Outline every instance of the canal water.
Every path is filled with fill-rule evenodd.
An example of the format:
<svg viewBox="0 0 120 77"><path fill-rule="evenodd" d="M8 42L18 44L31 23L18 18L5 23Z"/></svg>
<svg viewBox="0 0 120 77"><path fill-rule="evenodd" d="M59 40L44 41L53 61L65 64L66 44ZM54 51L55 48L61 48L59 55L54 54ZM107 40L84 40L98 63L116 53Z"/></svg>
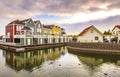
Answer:
<svg viewBox="0 0 120 77"><path fill-rule="evenodd" d="M41 50L29 51L30 52L13 53L8 51L0 50L0 77L120 77L120 56L114 55L104 55L98 54L80 53L76 53L72 51L67 51L67 48L65 47L56 47L58 48L53 48Z"/></svg>

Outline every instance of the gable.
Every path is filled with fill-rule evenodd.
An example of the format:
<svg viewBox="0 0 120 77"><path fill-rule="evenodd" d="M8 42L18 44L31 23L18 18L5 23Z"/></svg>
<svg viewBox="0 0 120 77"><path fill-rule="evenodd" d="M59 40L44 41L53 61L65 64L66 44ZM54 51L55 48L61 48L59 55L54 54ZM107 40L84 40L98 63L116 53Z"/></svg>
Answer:
<svg viewBox="0 0 120 77"><path fill-rule="evenodd" d="M102 36L98 31L92 28L91 28L82 36L87 36L88 38L94 36Z"/></svg>
<svg viewBox="0 0 120 77"><path fill-rule="evenodd" d="M120 30L120 25L116 25L112 30L113 31L115 31Z"/></svg>
<svg viewBox="0 0 120 77"><path fill-rule="evenodd" d="M35 27L35 24L31 18L30 20L26 22L26 25L31 27Z"/></svg>
<svg viewBox="0 0 120 77"><path fill-rule="evenodd" d="M92 30L97 32L98 34L103 35L98 29L93 26L91 26L86 28L77 36L83 36L87 33Z"/></svg>
<svg viewBox="0 0 120 77"><path fill-rule="evenodd" d="M35 21L37 22L34 22L37 28L42 28L42 25L40 21Z"/></svg>

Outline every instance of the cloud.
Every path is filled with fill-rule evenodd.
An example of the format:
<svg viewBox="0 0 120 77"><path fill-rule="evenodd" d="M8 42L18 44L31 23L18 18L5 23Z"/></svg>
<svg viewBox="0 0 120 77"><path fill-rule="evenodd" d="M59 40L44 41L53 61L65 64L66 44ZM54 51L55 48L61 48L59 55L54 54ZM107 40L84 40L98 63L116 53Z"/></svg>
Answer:
<svg viewBox="0 0 120 77"><path fill-rule="evenodd" d="M93 7L98 7L96 6L102 5L107 3L111 4L109 6L113 5L116 6L118 5L115 5L120 3L120 1L118 0L115 1L111 0L18 0L20 1L12 0L2 0L0 3L1 4L1 8L9 9L10 12L13 12L17 10L24 11L26 10L27 13L27 11L32 12L36 11L38 12L42 12L46 13L44 12L55 13L74 13L79 12L83 11L81 12L85 12L89 11L89 8ZM108 9L110 9L109 7ZM18 12L19 14L19 11Z"/></svg>
<svg viewBox="0 0 120 77"><path fill-rule="evenodd" d="M108 6L110 8L118 8L119 10L120 6L120 0L119 1L119 2L114 3Z"/></svg>
<svg viewBox="0 0 120 77"><path fill-rule="evenodd" d="M0 35L5 35L5 26L11 21L9 19L5 18L0 16Z"/></svg>
<svg viewBox="0 0 120 77"><path fill-rule="evenodd" d="M120 0L89 0L1 0L0 3L0 9L2 9L2 11L0 11L0 16L6 17L12 19L12 20L17 19L28 18L33 17L37 15L45 14L48 15L60 16L64 16L67 18L57 20L56 23L72 23L85 22L93 20L103 19L109 17L111 14L111 12L113 16L118 15L120 14L115 12L120 12Z"/></svg>
<svg viewBox="0 0 120 77"><path fill-rule="evenodd" d="M79 23L69 24L61 24L61 27L65 28L67 33L70 34L74 34L75 35L79 34L82 30L89 26L93 25L97 27L101 32L104 32L106 30L110 30L108 29L112 30L115 25L119 25L120 24L119 19L120 21L120 15L116 15L118 16L112 16L105 19L97 20L90 21L86 22Z"/></svg>
<svg viewBox="0 0 120 77"><path fill-rule="evenodd" d="M82 29L92 24L98 25L99 28L102 29L104 24L105 29L109 28L107 27L111 27L110 25L114 26L116 24L120 24L119 22L120 14L120 0L0 0L0 22L3 22L0 24L0 28L6 27L5 26L5 25L13 20L18 19L31 18L43 20L42 21L43 24L47 23L62 24L61 26L66 28L68 33L72 33L71 32L75 34L75 33L80 32L79 29ZM5 31L1 30L0 30L1 31L0 33L2 33ZM110 21L111 20L113 21Z"/></svg>

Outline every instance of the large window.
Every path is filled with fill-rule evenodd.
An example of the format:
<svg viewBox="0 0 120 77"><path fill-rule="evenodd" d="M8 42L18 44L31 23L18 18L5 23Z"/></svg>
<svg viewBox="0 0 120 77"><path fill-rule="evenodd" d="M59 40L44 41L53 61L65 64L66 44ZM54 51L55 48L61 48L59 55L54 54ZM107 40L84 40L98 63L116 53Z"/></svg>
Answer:
<svg viewBox="0 0 120 77"><path fill-rule="evenodd" d="M20 38L15 38L14 41L16 43L20 43Z"/></svg>
<svg viewBox="0 0 120 77"><path fill-rule="evenodd" d="M95 36L95 40L99 40L99 37L97 36Z"/></svg>

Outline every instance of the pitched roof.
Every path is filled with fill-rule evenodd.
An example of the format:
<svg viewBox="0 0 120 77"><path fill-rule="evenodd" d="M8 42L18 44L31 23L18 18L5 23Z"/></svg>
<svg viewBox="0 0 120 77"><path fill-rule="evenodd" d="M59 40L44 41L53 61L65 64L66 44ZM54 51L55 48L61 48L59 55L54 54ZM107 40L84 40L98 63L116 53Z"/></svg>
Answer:
<svg viewBox="0 0 120 77"><path fill-rule="evenodd" d="M27 19L21 20L19 21L24 22L29 20L33 20L30 18Z"/></svg>
<svg viewBox="0 0 120 77"><path fill-rule="evenodd" d="M52 29L52 26L50 25L43 25L43 29L44 28Z"/></svg>
<svg viewBox="0 0 120 77"><path fill-rule="evenodd" d="M31 30L30 27L26 26L25 26L20 30Z"/></svg>
<svg viewBox="0 0 120 77"><path fill-rule="evenodd" d="M38 20L34 21L35 25L37 23L41 23L40 20Z"/></svg>
<svg viewBox="0 0 120 77"><path fill-rule="evenodd" d="M86 28L81 32L77 35L80 36L81 36L85 34L88 30L92 28L102 35L102 33L96 28L92 25L93 26L90 26Z"/></svg>
<svg viewBox="0 0 120 77"><path fill-rule="evenodd" d="M67 34L64 32L60 33L63 34Z"/></svg>
<svg viewBox="0 0 120 77"><path fill-rule="evenodd" d="M115 26L112 30L112 31L117 27L119 29L120 29L120 25L115 25Z"/></svg>
<svg viewBox="0 0 120 77"><path fill-rule="evenodd" d="M89 30L92 26L85 28L83 31L78 34L78 36L81 36Z"/></svg>
<svg viewBox="0 0 120 77"><path fill-rule="evenodd" d="M19 22L21 21L17 19L18 20L15 20L9 23L10 24L25 24L23 22Z"/></svg>
<svg viewBox="0 0 120 77"><path fill-rule="evenodd" d="M21 24L25 25L25 21L27 21L31 19L31 18L23 20L18 20L18 19L13 21L8 24L8 25L11 24Z"/></svg>

